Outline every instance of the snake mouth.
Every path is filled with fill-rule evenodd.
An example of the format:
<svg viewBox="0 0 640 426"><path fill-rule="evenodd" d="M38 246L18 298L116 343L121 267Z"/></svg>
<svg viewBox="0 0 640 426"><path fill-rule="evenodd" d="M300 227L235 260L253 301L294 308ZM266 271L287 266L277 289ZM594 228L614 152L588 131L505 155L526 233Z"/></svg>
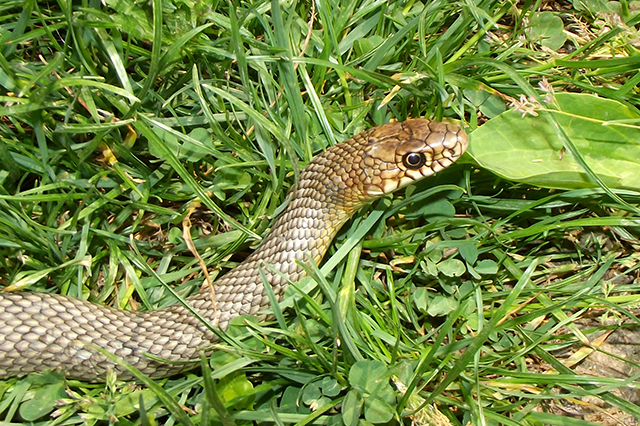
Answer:
<svg viewBox="0 0 640 426"><path fill-rule="evenodd" d="M465 143L459 143L456 147L449 149L444 149L437 155L433 157L429 166L431 173L427 174L423 174L422 176L425 177L431 174L434 174L448 167L458 160L463 154L466 150L467 144Z"/></svg>

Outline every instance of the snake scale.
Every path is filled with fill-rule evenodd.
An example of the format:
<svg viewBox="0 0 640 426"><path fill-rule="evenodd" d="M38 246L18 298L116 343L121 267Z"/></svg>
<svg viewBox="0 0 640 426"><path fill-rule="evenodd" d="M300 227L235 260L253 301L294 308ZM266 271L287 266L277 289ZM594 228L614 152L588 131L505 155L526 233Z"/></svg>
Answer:
<svg viewBox="0 0 640 426"><path fill-rule="evenodd" d="M467 147L468 138L460 126L422 119L415 119L375 127L328 149L313 159L303 171L293 197L257 250L235 268L214 282L215 302L208 285L187 299L188 304L215 327L225 330L231 318L244 314L257 315L261 320L270 304L264 289L261 271L278 298L282 296L288 281L298 281L305 273L300 263L311 261L319 263L339 229L355 211L372 200L446 168L460 157ZM126 311L60 295L29 292L0 292L0 379L53 369L63 370L68 377L91 382L104 381L109 368L117 373L119 379L128 380L133 378L128 371L120 367L90 345L95 345L125 360L150 377L166 377L194 366L184 361L199 360L200 353L218 339L209 329L182 305L178 303L164 309L144 312Z"/></svg>

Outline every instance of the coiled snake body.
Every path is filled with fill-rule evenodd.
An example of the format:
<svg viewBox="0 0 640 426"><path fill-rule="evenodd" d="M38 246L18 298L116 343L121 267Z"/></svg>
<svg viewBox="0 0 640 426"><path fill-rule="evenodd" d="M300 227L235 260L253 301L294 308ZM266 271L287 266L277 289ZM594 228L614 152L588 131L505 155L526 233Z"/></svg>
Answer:
<svg viewBox="0 0 640 426"><path fill-rule="evenodd" d="M257 250L233 270L214 282L215 302L207 285L187 300L188 304L210 323L224 330L233 317L244 314L257 315L269 307L269 300L263 288L261 270L278 298L283 294L288 280L298 281L305 272L299 264L310 261L320 262L334 236L352 213L371 200L445 168L457 160L467 147L468 139L463 130L455 125L420 119L376 127L332 147L312 160L301 174L299 183L291 202L275 222L271 231ZM146 312L125 311L55 294L0 292L0 378L18 376L50 369L62 369L68 377L89 381L103 381L108 368L117 371L119 379L130 380L132 375L85 343L90 343L124 359L152 378L169 376L190 367L162 362L145 355L149 354L174 362L197 360L202 350L216 340L216 336L180 303L161 310Z"/></svg>

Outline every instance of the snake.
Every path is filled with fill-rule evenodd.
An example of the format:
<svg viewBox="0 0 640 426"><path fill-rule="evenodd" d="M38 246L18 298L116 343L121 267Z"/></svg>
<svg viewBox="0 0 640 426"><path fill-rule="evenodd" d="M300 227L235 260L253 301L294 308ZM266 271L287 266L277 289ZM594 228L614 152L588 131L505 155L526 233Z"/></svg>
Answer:
<svg viewBox="0 0 640 426"><path fill-rule="evenodd" d="M260 320L267 318L271 303L265 284L269 285L277 300L281 300L289 283L298 281L306 275L305 264L320 262L340 228L355 212L374 200L442 170L457 160L467 148L468 136L460 125L419 118L374 127L331 147L311 160L301 173L288 204L275 220L270 231L255 251L242 262L208 286L204 284L198 292L184 299L187 305L176 303L162 309L146 311L124 310L62 295L37 292L0 292L0 378L18 377L49 370L61 370L67 378L90 382L104 382L109 372L115 373L119 380L135 380L135 375L123 365L127 363L152 379L168 377L199 365L198 361L219 339L219 333L225 331L233 318L242 315L256 316Z"/></svg>

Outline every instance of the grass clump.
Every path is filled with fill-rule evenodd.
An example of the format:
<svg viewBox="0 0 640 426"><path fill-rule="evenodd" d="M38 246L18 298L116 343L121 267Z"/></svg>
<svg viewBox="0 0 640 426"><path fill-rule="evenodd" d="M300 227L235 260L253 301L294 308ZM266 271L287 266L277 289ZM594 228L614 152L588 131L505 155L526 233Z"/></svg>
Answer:
<svg viewBox="0 0 640 426"><path fill-rule="evenodd" d="M541 125L560 142L557 151L577 162L583 185L554 170L543 182L530 180L525 162L509 177L490 164L479 168L472 158L357 215L340 234L324 264L291 290L274 322L261 324L244 318L229 330L229 339L199 370L140 387L109 377L106 386L65 381L56 373L0 382L0 414L5 422L154 424L396 424L612 424L640 417L637 392L639 358L626 345L609 343L637 336L639 188L603 178L584 148L554 115L553 93L580 92L599 97L585 102L583 119L610 121L598 103L604 98L631 112L622 124L635 132L638 106L637 2L368 2L263 2L12 1L0 3L0 279L8 290L55 292L127 309L154 309L176 303L173 295L148 272L148 267L184 297L200 288L203 271L189 246L189 238L213 277L238 264L266 232L301 168L319 151L370 126L408 117L455 118L469 125L472 147L491 143L491 135L474 137L475 129L496 124L506 109L541 116ZM595 154L615 159L615 150L602 149ZM621 165L613 170L616 177L627 172ZM530 132L518 121L524 140ZM597 355L608 361L589 364Z"/></svg>

